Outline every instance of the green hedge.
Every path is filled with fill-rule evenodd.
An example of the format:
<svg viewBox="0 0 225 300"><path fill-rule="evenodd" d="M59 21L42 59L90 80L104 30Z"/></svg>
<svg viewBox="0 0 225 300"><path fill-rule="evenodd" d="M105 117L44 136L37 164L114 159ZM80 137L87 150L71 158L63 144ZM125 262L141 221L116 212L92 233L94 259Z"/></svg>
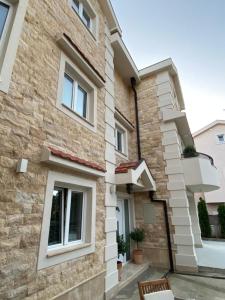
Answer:
<svg viewBox="0 0 225 300"><path fill-rule="evenodd" d="M221 227L221 237L224 238L225 238L225 206L224 204L220 204L218 207L217 211L218 211L219 222Z"/></svg>
<svg viewBox="0 0 225 300"><path fill-rule="evenodd" d="M199 198L198 209L199 220L201 231L201 236L204 237L208 238L211 237L211 228L210 226L208 213L207 208L205 201L201 198Z"/></svg>

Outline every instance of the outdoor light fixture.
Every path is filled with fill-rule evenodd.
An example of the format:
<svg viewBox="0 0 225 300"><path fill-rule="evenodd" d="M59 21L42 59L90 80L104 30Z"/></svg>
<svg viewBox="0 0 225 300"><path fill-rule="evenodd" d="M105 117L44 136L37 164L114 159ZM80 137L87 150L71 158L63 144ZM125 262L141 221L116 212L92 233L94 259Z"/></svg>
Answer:
<svg viewBox="0 0 225 300"><path fill-rule="evenodd" d="M27 172L28 161L27 159L23 159L23 158L19 160L17 164L17 167L16 172L19 173L23 173Z"/></svg>

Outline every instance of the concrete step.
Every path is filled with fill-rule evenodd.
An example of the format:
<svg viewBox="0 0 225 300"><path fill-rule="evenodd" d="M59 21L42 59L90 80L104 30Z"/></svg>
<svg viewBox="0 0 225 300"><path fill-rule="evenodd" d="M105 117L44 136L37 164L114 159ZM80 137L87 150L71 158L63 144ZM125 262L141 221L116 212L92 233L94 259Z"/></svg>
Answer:
<svg viewBox="0 0 225 300"><path fill-rule="evenodd" d="M219 278L224 278L225 280L225 269L215 268L209 267L199 266L199 275L204 275L208 277Z"/></svg>

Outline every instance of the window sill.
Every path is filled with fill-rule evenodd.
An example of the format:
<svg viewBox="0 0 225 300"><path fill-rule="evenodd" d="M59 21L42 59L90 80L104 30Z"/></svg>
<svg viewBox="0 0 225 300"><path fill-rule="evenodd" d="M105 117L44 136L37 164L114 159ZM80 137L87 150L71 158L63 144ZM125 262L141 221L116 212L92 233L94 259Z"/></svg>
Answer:
<svg viewBox="0 0 225 300"><path fill-rule="evenodd" d="M57 107L60 111L64 113L72 119L79 122L79 124L80 124L93 131L96 132L96 127L93 123L89 122L89 121L78 114L67 106L62 103L59 103L57 106Z"/></svg>
<svg viewBox="0 0 225 300"><path fill-rule="evenodd" d="M74 245L64 246L60 248L56 249L52 249L47 251L47 257L51 257L62 254L73 251L78 250L89 247L92 245L89 243L81 243L83 244Z"/></svg>
<svg viewBox="0 0 225 300"><path fill-rule="evenodd" d="M127 160L128 160L128 155L117 150L116 149L116 154L121 157Z"/></svg>

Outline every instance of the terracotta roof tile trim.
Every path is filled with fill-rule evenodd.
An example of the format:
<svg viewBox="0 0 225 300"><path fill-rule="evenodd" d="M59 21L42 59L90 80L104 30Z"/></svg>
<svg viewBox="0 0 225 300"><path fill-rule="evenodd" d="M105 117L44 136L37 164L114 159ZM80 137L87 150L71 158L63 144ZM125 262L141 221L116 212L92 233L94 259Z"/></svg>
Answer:
<svg viewBox="0 0 225 300"><path fill-rule="evenodd" d="M115 169L115 172L116 174L121 173L127 173L129 169L136 169L142 161L138 161L134 162L122 163Z"/></svg>
<svg viewBox="0 0 225 300"><path fill-rule="evenodd" d="M93 169L103 172L106 172L105 168L104 168L97 164L92 162L86 161L88 160L81 159L75 156L68 153L66 153L60 150L56 149L52 147L48 147L48 148L52 155L56 156L57 157L65 159L73 162L90 168Z"/></svg>

